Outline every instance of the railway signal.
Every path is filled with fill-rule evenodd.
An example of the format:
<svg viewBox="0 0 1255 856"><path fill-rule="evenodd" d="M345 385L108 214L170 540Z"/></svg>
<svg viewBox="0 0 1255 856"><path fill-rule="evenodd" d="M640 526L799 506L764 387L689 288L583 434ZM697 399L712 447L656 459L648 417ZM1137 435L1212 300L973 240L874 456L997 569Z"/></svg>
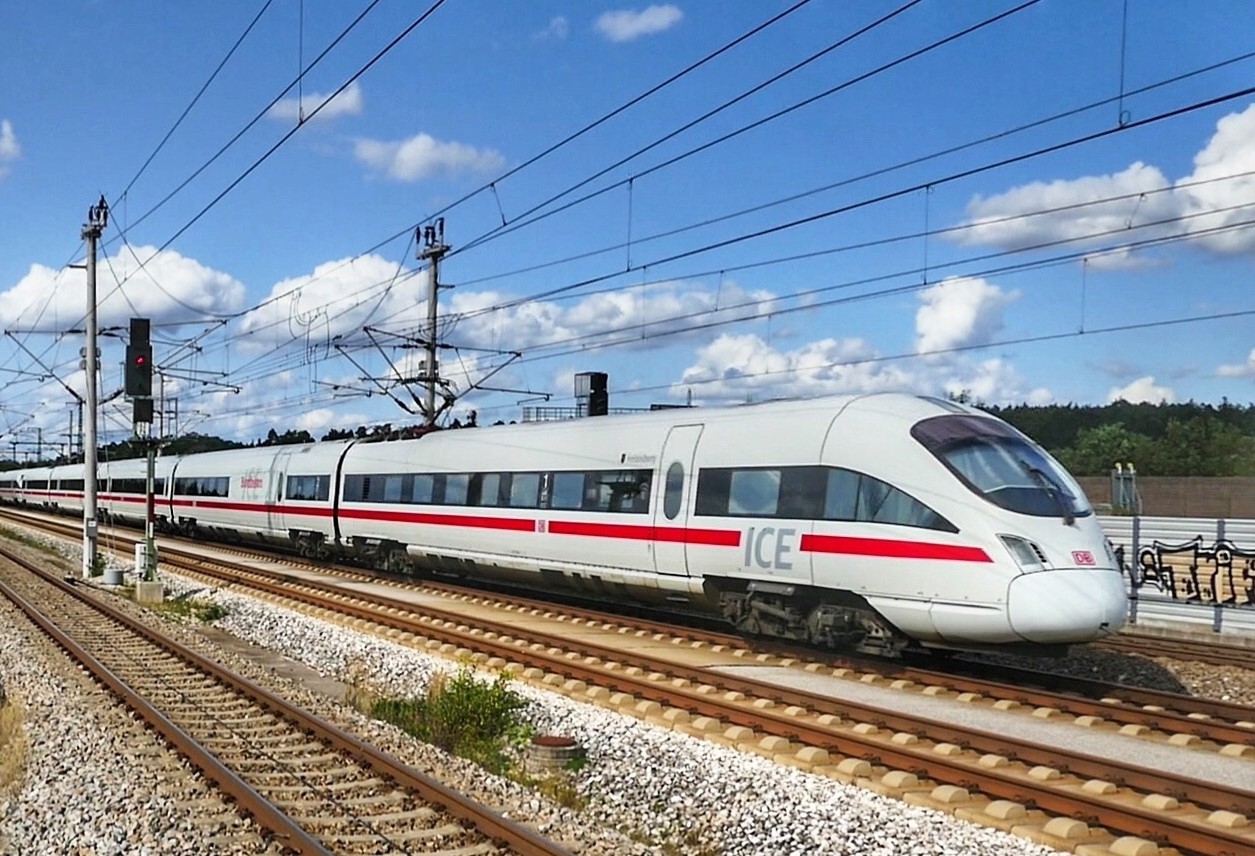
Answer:
<svg viewBox="0 0 1255 856"><path fill-rule="evenodd" d="M150 398L152 394L152 349L149 338L150 324L149 319L131 318L131 337L126 349L126 361L124 377L124 390L127 395L136 398Z"/></svg>

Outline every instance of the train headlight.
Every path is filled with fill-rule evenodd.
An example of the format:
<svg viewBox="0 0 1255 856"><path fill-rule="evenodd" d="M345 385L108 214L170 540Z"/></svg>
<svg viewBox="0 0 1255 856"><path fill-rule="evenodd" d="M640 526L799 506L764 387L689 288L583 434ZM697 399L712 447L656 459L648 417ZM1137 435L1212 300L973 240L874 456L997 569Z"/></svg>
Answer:
<svg viewBox="0 0 1255 856"><path fill-rule="evenodd" d="M998 537L1011 554L1019 566L1026 572L1031 572L1045 570L1048 564L1043 551L1034 543L1021 537L1009 535L999 535Z"/></svg>

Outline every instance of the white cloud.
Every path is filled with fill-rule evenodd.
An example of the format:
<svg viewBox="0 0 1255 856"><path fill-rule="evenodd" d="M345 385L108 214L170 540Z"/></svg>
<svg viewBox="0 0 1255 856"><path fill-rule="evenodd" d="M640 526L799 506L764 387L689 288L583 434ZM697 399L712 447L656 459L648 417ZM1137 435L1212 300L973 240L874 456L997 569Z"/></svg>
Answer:
<svg viewBox="0 0 1255 856"><path fill-rule="evenodd" d="M1253 349L1248 356L1245 364L1223 364L1217 367L1215 374L1219 377L1230 378L1246 378L1255 377L1255 349Z"/></svg>
<svg viewBox="0 0 1255 856"><path fill-rule="evenodd" d="M1173 403L1175 399L1175 392L1169 387L1157 385L1153 376L1144 376L1133 381L1125 386L1111 389L1108 394L1108 403L1123 400L1130 403Z"/></svg>
<svg viewBox="0 0 1255 856"><path fill-rule="evenodd" d="M330 428L344 428L350 426L345 420L352 417L327 408L318 408L301 413L297 416L295 422L295 430L307 430L317 439Z"/></svg>
<svg viewBox="0 0 1255 856"><path fill-rule="evenodd" d="M98 262L97 292L99 326L124 326L130 317L149 317L155 322L192 322L202 320L204 315L217 315L237 311L242 305L245 294L244 286L228 274L216 271L173 251L157 252L153 246L124 247L117 255ZM0 294L0 324L7 326L39 325L43 327L73 326L80 325L86 311L86 278L83 271L68 269L58 271L35 263L17 284ZM148 260L141 271L139 263Z"/></svg>
<svg viewBox="0 0 1255 856"><path fill-rule="evenodd" d="M1003 358L994 357L974 362L958 359L939 371L940 385L946 394L957 396L963 393L978 402L1000 405L1027 403L1034 406L1041 406L1052 403L1055 397L1047 387L1027 387L1020 373Z"/></svg>
<svg viewBox="0 0 1255 856"><path fill-rule="evenodd" d="M8 174L9 164L21 157L21 149L10 120L0 120L0 180Z"/></svg>
<svg viewBox="0 0 1255 856"><path fill-rule="evenodd" d="M723 334L697 352L695 363L684 370L679 381L671 386L672 397L683 400L691 389L694 397L706 401L739 401L830 394L908 389L915 385L914 378L900 367L885 362L861 362L877 356L867 343L860 339L826 339L809 343L790 351L780 351L755 334Z"/></svg>
<svg viewBox="0 0 1255 856"><path fill-rule="evenodd" d="M1009 294L983 279L961 277L947 279L921 292L919 298L922 304L916 314L916 352L922 354L962 347L989 343L1002 328L1004 309L1019 296L1013 292Z"/></svg>
<svg viewBox="0 0 1255 856"><path fill-rule="evenodd" d="M564 16L556 16L550 20L546 27L535 35L536 40L553 40L558 41L565 40L569 33L569 22Z"/></svg>
<svg viewBox="0 0 1255 856"><path fill-rule="evenodd" d="M316 266L311 274L290 278L276 283L261 306L247 314L241 321L241 340L253 349L278 346L300 340L311 346L328 345L334 337L360 333L364 326L381 319L389 319L389 327L417 323L421 314L425 319L425 281L411 270L398 267L396 262L373 254L351 259L331 261Z"/></svg>
<svg viewBox="0 0 1255 856"><path fill-rule="evenodd" d="M1212 235L1200 235L1205 231L1255 218L1255 176L1224 177L1255 170L1255 103L1239 113L1230 114L1218 121L1215 132L1194 159L1194 172L1173 183L1159 168L1139 161L1116 173L1026 184L989 197L975 196L967 206L969 229L956 233L952 240L965 245L986 245L1012 250L1068 239L1078 239L1067 248L1110 244L1187 233L1201 236L1190 244L1223 254L1255 252L1255 229L1248 228ZM1139 262L1131 251L1120 251L1090 260L1105 267L1126 267ZM1134 227L1184 217L1188 219L1140 229ZM1233 210L1209 215L1208 211L1240 205ZM1101 201L1117 196L1128 197L1108 202ZM1202 181L1210 182L1194 187L1188 185Z"/></svg>
<svg viewBox="0 0 1255 856"><path fill-rule="evenodd" d="M589 295L574 302L531 301L507 310L478 315L477 310L503 303L506 298L494 292L456 292L451 304L453 313L472 315L458 325L457 337L481 347L505 347L524 350L551 343L570 343L565 346L592 349L608 343L621 343L619 348L653 350L684 341L707 341L711 330L691 330L697 318L704 322L745 320L757 317L771 310L775 296L765 291L747 292L726 279L717 294L692 281L672 280L637 288Z"/></svg>
<svg viewBox="0 0 1255 856"><path fill-rule="evenodd" d="M1194 157L1194 172L1182 180L1181 184L1218 178L1244 172L1255 172L1255 103L1242 112L1229 115L1218 121L1216 131L1206 147ZM1232 206L1243 206L1232 211L1200 217L1192 221L1189 228L1194 232L1220 227L1237 222L1255 219L1255 175L1246 175L1238 178L1181 188L1177 191L1183 214L1203 213ZM1226 254L1255 252L1255 229L1246 228L1203 237L1200 242L1212 251Z"/></svg>
<svg viewBox="0 0 1255 856"><path fill-rule="evenodd" d="M1132 225L1174 217L1175 207L1170 193L1150 193L1169 186L1170 182L1158 169L1139 162L1118 173L1047 182L1033 182L987 198L975 197L967 207L971 229L958 233L957 240L965 245L991 245L1007 249L1016 249L1128 229ZM1108 235L1097 240L1109 243L1119 238ZM1109 202L1098 202L1114 196L1131 196ZM1043 211L1054 212L1024 217L1020 215ZM1136 238L1145 237L1145 231L1138 231ZM1069 207L1093 202L1079 208Z"/></svg>
<svg viewBox="0 0 1255 856"><path fill-rule="evenodd" d="M302 94L299 98L295 97L280 100L266 113L270 118L296 122L303 118L318 122L328 122L346 116L360 115L364 109L362 91L358 82L354 81L342 91L333 97L327 94L311 92Z"/></svg>
<svg viewBox="0 0 1255 856"><path fill-rule="evenodd" d="M506 163L504 156L493 149L480 149L458 142L437 140L424 132L403 141L384 141L360 139L355 144L354 154L360 162L400 181L416 181L438 173L453 175L465 172L493 172L501 169Z"/></svg>
<svg viewBox="0 0 1255 856"><path fill-rule="evenodd" d="M640 11L622 10L610 11L602 14L595 23L595 29L611 41L618 43L632 41L642 36L664 31L678 23L683 17L682 11L674 5L652 5Z"/></svg>

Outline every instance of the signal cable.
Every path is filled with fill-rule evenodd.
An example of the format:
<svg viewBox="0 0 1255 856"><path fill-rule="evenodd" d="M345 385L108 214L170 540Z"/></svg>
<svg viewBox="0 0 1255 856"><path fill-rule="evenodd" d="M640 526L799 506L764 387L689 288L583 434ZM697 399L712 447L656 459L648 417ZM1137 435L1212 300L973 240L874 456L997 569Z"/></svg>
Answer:
<svg viewBox="0 0 1255 856"><path fill-rule="evenodd" d="M1099 140L1120 133L1144 127L1254 94L1255 87L1247 87L1118 126L1108 128L973 167L957 171L947 175L779 224L632 265L629 269L594 276L563 286L554 288L505 305L550 297L616 278L637 271L656 267L676 261L771 235L918 192L927 188L950 183L997 169Z"/></svg>
<svg viewBox="0 0 1255 856"><path fill-rule="evenodd" d="M920 0L912 1L849 35L820 52L660 138L527 210L517 218L514 226L495 228L448 254L450 256L475 248L490 240L539 221L681 161L846 89L950 43L979 31L1040 2L1040 0L1026 0L1018 6L968 27L843 82L820 93L789 106L613 184L521 223L516 222L533 214L618 167L623 165L799 69L829 52L879 27L916 5Z"/></svg>
<svg viewBox="0 0 1255 856"><path fill-rule="evenodd" d="M634 243L640 245L766 210L934 160L991 142L1008 137L1118 102L1121 96L1112 96L1012 128L927 154L801 192L676 228L635 239ZM561 259L460 281L461 286L473 285L553 267L568 262L581 260L600 254L622 250L625 244L619 243L565 257ZM1255 50L1197 69L1127 92L1124 97L1140 95L1253 58Z"/></svg>
<svg viewBox="0 0 1255 856"><path fill-rule="evenodd" d="M165 145L238 49L273 3L273 0L267 0L222 59L173 124L120 194L119 199L127 197L131 189ZM119 200L115 200L115 206Z"/></svg>

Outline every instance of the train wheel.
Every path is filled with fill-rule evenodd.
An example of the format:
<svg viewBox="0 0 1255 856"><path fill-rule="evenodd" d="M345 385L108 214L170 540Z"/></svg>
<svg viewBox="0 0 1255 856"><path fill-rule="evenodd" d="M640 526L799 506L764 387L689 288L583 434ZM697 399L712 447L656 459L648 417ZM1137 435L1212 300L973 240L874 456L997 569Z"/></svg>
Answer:
<svg viewBox="0 0 1255 856"><path fill-rule="evenodd" d="M394 548L388 552L384 562L384 570L389 573L402 574L409 571L409 562L408 555L404 548Z"/></svg>

